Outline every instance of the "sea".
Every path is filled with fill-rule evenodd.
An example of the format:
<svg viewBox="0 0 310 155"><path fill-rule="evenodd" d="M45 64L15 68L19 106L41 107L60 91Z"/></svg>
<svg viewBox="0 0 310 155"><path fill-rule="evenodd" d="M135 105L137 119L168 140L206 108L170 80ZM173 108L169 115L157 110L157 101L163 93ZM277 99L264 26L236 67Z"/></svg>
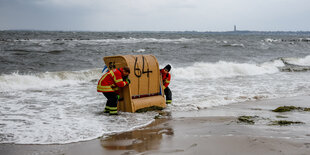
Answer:
<svg viewBox="0 0 310 155"><path fill-rule="evenodd" d="M210 108L250 101L263 100L310 95L310 32L174 32L87 32L37 31L0 31L0 143L29 144L61 144L91 140L102 136L132 130L152 123L158 112L135 113L120 112L120 116L110 116L102 114L106 100L104 96L96 91L97 81L103 75L102 70L104 66L103 57L115 55L155 55L162 69L166 64L171 64L171 70L172 80L169 86L173 95L173 102L164 110L170 112L184 112L199 111Z"/></svg>

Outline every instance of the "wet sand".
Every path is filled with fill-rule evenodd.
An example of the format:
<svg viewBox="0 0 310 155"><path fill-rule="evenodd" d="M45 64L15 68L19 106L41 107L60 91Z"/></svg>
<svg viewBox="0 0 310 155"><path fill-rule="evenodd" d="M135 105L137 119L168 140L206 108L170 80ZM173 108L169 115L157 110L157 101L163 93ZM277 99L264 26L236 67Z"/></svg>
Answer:
<svg viewBox="0 0 310 155"><path fill-rule="evenodd" d="M125 155L132 154L186 154L190 155L195 154L234 154L238 155L247 154L280 154L295 155L309 154L310 150L310 132L309 128L310 122L310 112L304 112L298 111L281 113L277 113L270 111L280 106L287 105L292 105L302 107L310 107L310 96L299 97L239 103L225 106L221 106L192 112L171 112L172 116L164 116L146 127L132 131L108 136L89 141L59 145L26 145L0 144L0 155L7 155L54 154L65 155L82 155L121 154ZM295 124L286 126L270 125L274 120L282 120L301 121L306 124ZM238 121L238 116L257 116L254 120L254 125Z"/></svg>

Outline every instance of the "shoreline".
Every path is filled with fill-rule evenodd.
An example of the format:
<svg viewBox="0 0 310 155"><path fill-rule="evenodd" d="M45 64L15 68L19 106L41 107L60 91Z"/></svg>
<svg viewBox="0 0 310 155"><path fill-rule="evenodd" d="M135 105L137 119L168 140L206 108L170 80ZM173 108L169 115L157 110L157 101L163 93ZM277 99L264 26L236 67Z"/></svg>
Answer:
<svg viewBox="0 0 310 155"><path fill-rule="evenodd" d="M307 132L310 125L310 112L297 112L299 111L281 113L277 113L270 111L277 107L287 105L292 105L300 107L310 107L307 103L310 99L310 96L295 97L276 99L251 101L222 106L215 107L198 111L184 112L173 112L171 117L164 116L145 127L140 128L127 132L119 133L88 141L65 144L36 145L20 144L0 144L0 155L17 155L40 154L80 155L85 154L177 154L274 154L307 154L310 150L310 133ZM300 124L284 126L269 125L271 121L278 120L291 120L296 121L300 119L306 124ZM242 123L238 122L238 116L259 116L253 120L256 122L253 124ZM282 115L282 118L277 117Z"/></svg>

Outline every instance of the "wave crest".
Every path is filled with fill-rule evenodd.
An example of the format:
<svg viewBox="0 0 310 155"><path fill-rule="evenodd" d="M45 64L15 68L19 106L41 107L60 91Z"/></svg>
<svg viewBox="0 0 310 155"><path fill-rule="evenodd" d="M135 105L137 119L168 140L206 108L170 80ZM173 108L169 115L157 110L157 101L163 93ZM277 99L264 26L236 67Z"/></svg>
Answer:
<svg viewBox="0 0 310 155"><path fill-rule="evenodd" d="M51 72L32 74L22 74L16 73L1 75L0 78L0 92L14 91L18 90L35 89L49 89L51 88L64 86L73 85L79 84L87 82L97 81L98 80L93 80L99 78L101 74L101 69L92 69L94 70L76 71Z"/></svg>
<svg viewBox="0 0 310 155"><path fill-rule="evenodd" d="M276 61L264 63L259 65L255 64L245 63L238 63L232 62L220 61L216 63L209 63L201 62L195 63L191 66L186 67L182 68L177 68L172 72L174 73L176 78L187 79L195 79L216 78L228 77L241 76L249 76L253 75L270 74L274 73L279 72L278 66L280 66L284 64L282 63L281 65L281 61Z"/></svg>

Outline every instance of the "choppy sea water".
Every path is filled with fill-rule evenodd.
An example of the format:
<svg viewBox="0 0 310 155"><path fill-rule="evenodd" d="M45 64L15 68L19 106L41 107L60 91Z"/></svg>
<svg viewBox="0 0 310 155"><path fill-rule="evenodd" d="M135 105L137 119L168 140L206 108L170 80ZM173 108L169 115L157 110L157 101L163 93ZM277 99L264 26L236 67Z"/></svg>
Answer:
<svg viewBox="0 0 310 155"><path fill-rule="evenodd" d="M195 111L211 107L237 103L252 100L277 98L309 95L310 82L309 78L310 60L310 36L306 33L215 33L137 32L45 32L1 31L0 39L0 143L37 144L68 143L93 139L110 133L126 131L151 123L157 113L151 112L141 114L123 113L119 116L106 116L101 114L106 100L104 96L96 92L97 80L101 77L103 64L102 58L106 56L128 54L152 54L156 56L162 68L169 62L173 67L171 72L172 80L170 87L173 93L173 104L168 107L166 111Z"/></svg>

